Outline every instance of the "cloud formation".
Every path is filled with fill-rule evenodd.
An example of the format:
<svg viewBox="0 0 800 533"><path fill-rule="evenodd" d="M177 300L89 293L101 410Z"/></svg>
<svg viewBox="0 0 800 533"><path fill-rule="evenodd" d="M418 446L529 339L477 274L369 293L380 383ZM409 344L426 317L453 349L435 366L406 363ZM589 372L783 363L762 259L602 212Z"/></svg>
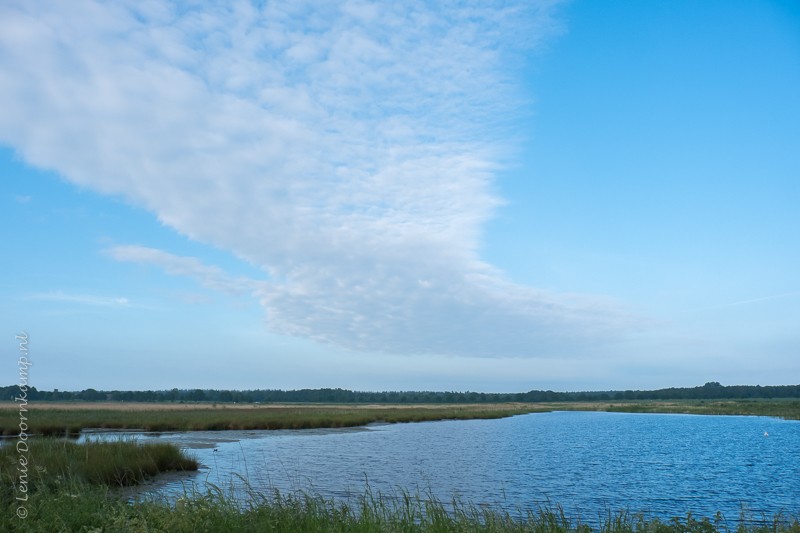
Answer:
<svg viewBox="0 0 800 533"><path fill-rule="evenodd" d="M198 258L179 256L156 249L148 247L133 245L112 246L104 251L112 258L119 261L148 264L159 266L169 274L174 275L191 277L204 287L230 295L257 294L263 290L265 283L243 277L231 277L218 267L205 265Z"/></svg>
<svg viewBox="0 0 800 533"><path fill-rule="evenodd" d="M61 291L53 291L46 293L40 293L31 295L27 298L33 300L70 303L82 305L109 307L131 307L130 301L124 297L113 297L82 294L72 294Z"/></svg>
<svg viewBox="0 0 800 533"><path fill-rule="evenodd" d="M489 356L563 355L626 330L631 319L613 304L591 296L555 294L511 283L478 256L482 227L502 201L491 192L492 179L511 146L498 142L508 133L507 119L521 99L514 91L514 68L521 54L558 30L551 17L555 2L488 3L246 2L186 4L161 1L107 3L84 0L59 5L26 0L0 5L0 99L15 103L0 114L0 139L36 166L54 170L71 182L107 194L120 196L154 213L166 225L187 236L227 250L263 269L266 281L235 279L197 260L146 247L115 247L108 252L118 260L157 263L171 273L196 277L203 285L234 293L255 292L262 301L270 330L361 350Z"/></svg>

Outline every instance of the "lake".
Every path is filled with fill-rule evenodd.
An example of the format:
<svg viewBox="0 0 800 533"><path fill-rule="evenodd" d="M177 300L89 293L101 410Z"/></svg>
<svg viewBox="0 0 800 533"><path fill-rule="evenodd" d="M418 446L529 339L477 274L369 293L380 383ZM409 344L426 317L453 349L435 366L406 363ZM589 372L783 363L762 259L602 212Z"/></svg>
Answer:
<svg viewBox="0 0 800 533"><path fill-rule="evenodd" d="M373 493L391 495L403 490L448 501L459 497L462 501L495 506L514 512L560 503L568 516L592 522L608 511L627 510L665 518L692 514L711 517L719 510L730 522L738 519L743 509L751 519L771 518L779 512L800 515L800 422L764 417L576 412L552 412L492 420L444 421L332 430L249 431L173 433L140 436L142 440L156 439L175 442L191 450L204 466L191 479L201 491L208 481L226 490L244 494L242 479L259 492L306 490L329 497L345 498L364 493L366 481ZM158 486L166 494L182 492L181 483L175 481Z"/></svg>

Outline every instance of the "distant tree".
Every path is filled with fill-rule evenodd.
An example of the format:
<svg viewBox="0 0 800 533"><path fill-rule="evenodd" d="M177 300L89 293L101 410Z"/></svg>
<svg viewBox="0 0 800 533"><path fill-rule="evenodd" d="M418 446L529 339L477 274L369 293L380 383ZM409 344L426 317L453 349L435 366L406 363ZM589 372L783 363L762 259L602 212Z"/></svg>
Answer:
<svg viewBox="0 0 800 533"><path fill-rule="evenodd" d="M205 401L206 397L205 392L201 389L195 389L190 392L187 399L191 401Z"/></svg>
<svg viewBox="0 0 800 533"><path fill-rule="evenodd" d="M231 391L227 390L222 390L224 391L220 391L218 395L217 400L221 402L225 402L229 403L233 401L233 395Z"/></svg>
<svg viewBox="0 0 800 533"><path fill-rule="evenodd" d="M92 388L83 390L79 393L78 398L85 401L98 401L105 400L107 397L105 393L102 393Z"/></svg>

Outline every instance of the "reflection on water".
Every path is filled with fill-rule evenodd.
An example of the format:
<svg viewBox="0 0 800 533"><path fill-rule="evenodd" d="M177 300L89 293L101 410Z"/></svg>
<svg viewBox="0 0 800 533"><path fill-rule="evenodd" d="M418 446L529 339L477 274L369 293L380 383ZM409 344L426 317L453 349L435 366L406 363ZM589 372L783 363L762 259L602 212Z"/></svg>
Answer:
<svg viewBox="0 0 800 533"><path fill-rule="evenodd" d="M736 520L743 510L756 519L781 512L800 515L800 422L772 418L569 412L524 415L500 420L472 420L372 426L365 428L322 430L244 431L139 434L142 440L156 439L174 442L190 450L203 463L200 472L161 481L149 489L168 494L183 494L188 482L203 492L207 483L244 496L247 485L260 492L307 490L325 496L344 497L363 494L366 480L373 492L391 495L403 490L448 501L453 499L505 508L513 512L561 503L568 515L591 521L609 510L641 511L667 518L691 511L698 516L711 516L720 511L730 520Z"/></svg>

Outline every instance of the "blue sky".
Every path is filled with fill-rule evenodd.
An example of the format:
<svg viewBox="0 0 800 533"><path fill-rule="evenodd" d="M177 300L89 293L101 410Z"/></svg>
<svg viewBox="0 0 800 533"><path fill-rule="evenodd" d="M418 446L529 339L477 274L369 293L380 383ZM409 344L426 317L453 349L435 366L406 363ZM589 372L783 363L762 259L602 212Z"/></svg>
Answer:
<svg viewBox="0 0 800 533"><path fill-rule="evenodd" d="M0 259L0 316L6 339L5 383L16 381L15 333L29 332L32 383L43 389L277 388L430 389L494 391L618 389L723 384L795 384L800 373L800 39L800 9L795 2L596 1L507 3L270 3L77 2L55 6L41 2L9 2L0 7L0 199L4 252Z"/></svg>

